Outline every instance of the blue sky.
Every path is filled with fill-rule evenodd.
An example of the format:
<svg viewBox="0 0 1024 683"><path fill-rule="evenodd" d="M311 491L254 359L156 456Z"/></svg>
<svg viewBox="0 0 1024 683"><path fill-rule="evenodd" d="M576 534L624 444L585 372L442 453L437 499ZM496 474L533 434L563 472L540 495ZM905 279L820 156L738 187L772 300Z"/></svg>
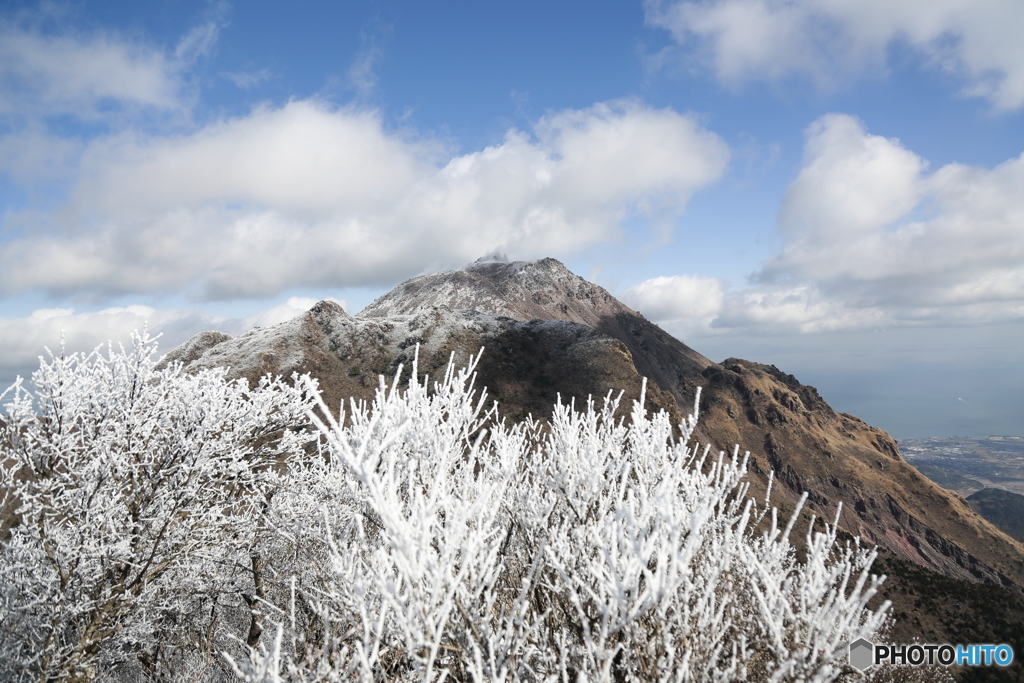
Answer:
<svg viewBox="0 0 1024 683"><path fill-rule="evenodd" d="M773 364L816 386L833 406L901 436L1024 434L1024 45L1024 6L1015 0L665 0L581 3L225 2L154 0L150 2L7 2L0 6L0 385L31 370L44 345L86 350L148 322L168 349L202 329L242 330L287 319L320 298L338 298L353 313L405 278L462 265L496 249L514 260L556 256L716 361L732 355Z"/></svg>

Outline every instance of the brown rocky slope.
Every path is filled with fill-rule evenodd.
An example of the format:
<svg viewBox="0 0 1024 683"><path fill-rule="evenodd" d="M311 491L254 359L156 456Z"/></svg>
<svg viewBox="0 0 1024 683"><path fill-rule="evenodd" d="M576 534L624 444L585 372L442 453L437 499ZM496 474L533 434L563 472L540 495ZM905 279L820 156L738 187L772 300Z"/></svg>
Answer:
<svg viewBox="0 0 1024 683"><path fill-rule="evenodd" d="M951 577L1017 587L1024 586L1024 546L984 520L960 497L933 484L904 461L893 438L853 416L837 413L811 388L773 367L732 358L717 365L613 298L607 291L573 274L553 258L533 262L475 263L464 269L415 278L400 285L353 318L335 304L323 301L303 316L270 328L256 329L233 339L219 333L202 333L166 356L189 367L228 366L232 375L254 380L265 373L309 372L318 378L330 406L348 397L371 398L379 373L390 376L401 362L407 368L418 343L422 371L440 371L453 353L460 364L484 346L477 379L511 418L548 413L557 395L581 399L623 389L627 400L639 396L642 375L649 378L648 407L668 410L677 418L691 409L695 387L703 387L701 437L725 451L737 442L751 451L752 491L763 490L767 472L774 470L781 486L775 501L788 510L802 491L809 492L809 507L831 520L839 502L843 502L842 527L902 557Z"/></svg>

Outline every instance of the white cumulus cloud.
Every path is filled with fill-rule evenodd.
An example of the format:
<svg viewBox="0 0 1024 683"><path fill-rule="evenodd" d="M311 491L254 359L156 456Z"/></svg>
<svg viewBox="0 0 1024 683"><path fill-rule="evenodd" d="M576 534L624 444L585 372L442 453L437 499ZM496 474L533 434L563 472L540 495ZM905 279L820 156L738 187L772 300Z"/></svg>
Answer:
<svg viewBox="0 0 1024 683"><path fill-rule="evenodd" d="M951 163L928 174L926 163L895 140L868 134L858 120L844 115L827 115L809 128L804 168L787 192L780 215L780 227L786 243L780 252L765 263L759 276L763 282L812 281L825 295L845 301L849 306L880 306L899 319L997 320L1014 318L1024 312L1024 194L1024 154L991 169Z"/></svg>
<svg viewBox="0 0 1024 683"><path fill-rule="evenodd" d="M910 325L1009 322L1024 318L1024 153L991 169L952 163L931 171L927 162L895 140L869 134L859 120L847 115L830 113L808 127L803 168L788 189L779 213L780 250L764 262L747 288L701 298L709 307L689 320L688 328L677 321L688 308L686 292L696 290L695 279L683 276L654 278L627 290L625 296L652 317L673 327L710 334L730 330L773 332L814 332L871 329Z"/></svg>
<svg viewBox="0 0 1024 683"><path fill-rule="evenodd" d="M785 234L799 235L804 239L828 242L875 230L880 225L888 225L910 212L920 201L924 192L922 173L926 166L925 162L896 141L866 134L860 121L847 115L829 114L813 123L808 130L803 166L796 180L789 187L780 212L780 228Z"/></svg>
<svg viewBox="0 0 1024 683"><path fill-rule="evenodd" d="M867 329L886 327L894 322L884 307L872 306L862 307L823 295L814 282L790 286L762 286L733 293L724 298L719 313L711 323L711 327L720 330L748 331L772 333L812 333Z"/></svg>
<svg viewBox="0 0 1024 683"><path fill-rule="evenodd" d="M649 318L667 324L685 336L694 331L704 331L720 313L723 305L725 286L721 279L687 275L657 277L646 280L625 290L621 297L623 301Z"/></svg>
<svg viewBox="0 0 1024 683"><path fill-rule="evenodd" d="M303 100L220 121L189 134L159 137L131 132L97 138L87 144L69 171L74 179L65 203L42 216L8 214L7 222L20 227L20 236L0 245L0 292L42 289L55 294L180 291L211 299L270 296L294 286L342 286L387 283L431 268L460 265L496 248L522 259L563 253L617 237L622 219L639 214L656 222L680 212L694 192L722 176L729 158L727 145L688 116L632 101L616 101L550 115L539 122L533 134L511 129L500 144L453 157L436 141L413 139L387 130L376 112ZM52 157L60 152L39 143Z"/></svg>
<svg viewBox="0 0 1024 683"><path fill-rule="evenodd" d="M779 80L797 74L810 77L821 85L832 86L866 71L884 71L888 52L892 45L901 41L922 53L932 64L964 79L964 94L987 98L997 109L1014 110L1024 106L1024 44L1019 35L1024 22L1024 3L1013 0L645 0L647 23L669 30L675 40L709 66L722 81L734 86L750 79Z"/></svg>
<svg viewBox="0 0 1024 683"><path fill-rule="evenodd" d="M123 107L145 107L165 110L181 108L182 68L207 50L216 38L217 27L212 24L196 28L185 36L174 54L168 55L155 47L112 33L70 34L48 35L10 22L1 22L0 27L0 115L26 117L66 114L85 119L98 119L109 114L109 105L114 102Z"/></svg>

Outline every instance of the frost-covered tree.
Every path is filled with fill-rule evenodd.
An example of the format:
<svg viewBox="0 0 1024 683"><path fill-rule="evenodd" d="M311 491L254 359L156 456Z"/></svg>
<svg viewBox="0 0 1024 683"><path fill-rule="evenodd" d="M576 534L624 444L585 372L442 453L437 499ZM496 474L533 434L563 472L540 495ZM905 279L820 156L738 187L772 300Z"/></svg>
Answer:
<svg viewBox="0 0 1024 683"><path fill-rule="evenodd" d="M882 580L868 573L875 554L856 543L838 545L835 524L816 534L810 524L800 556L790 541L799 510L780 529L775 510L747 498L745 459L690 446L697 410L675 433L665 414L648 415L641 399L625 420L618 416L618 401L608 397L601 406L558 405L549 423L504 424L481 396L474 399L472 365L433 384L414 370L408 388L381 385L372 405L354 404L336 421L321 403L322 456L293 461L282 485L266 508L267 522L279 532L265 538L264 556L277 569L265 601L276 606L277 636L232 665L245 681L535 681L831 681L844 673L848 642L872 635L884 621L885 607L872 613L866 605Z"/></svg>
<svg viewBox="0 0 1024 683"><path fill-rule="evenodd" d="M128 347L42 359L30 392L20 380L4 394L7 416L0 416L0 492L4 517L0 562L0 676L1 680L84 681L105 677L128 665L145 677L186 677L221 659L236 630L253 645L258 641L261 613L256 596L262 559L258 554L263 511L279 479L282 456L299 452L306 437L299 430L309 404L298 389L268 378L251 390L243 381L227 382L223 370L184 374L179 367L154 369L155 342L142 334Z"/></svg>

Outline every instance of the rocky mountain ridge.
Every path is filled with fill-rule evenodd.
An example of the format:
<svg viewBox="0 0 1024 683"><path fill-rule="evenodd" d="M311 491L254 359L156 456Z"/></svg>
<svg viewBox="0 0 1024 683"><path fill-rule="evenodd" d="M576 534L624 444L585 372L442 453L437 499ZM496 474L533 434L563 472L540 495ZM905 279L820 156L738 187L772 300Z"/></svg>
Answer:
<svg viewBox="0 0 1024 683"><path fill-rule="evenodd" d="M638 399L643 382L625 345L582 324L569 321L533 319L527 322L465 309L454 311L442 305L408 314L374 318L348 315L338 304L323 300L302 316L269 328L257 328L235 338L219 332L203 332L166 355L160 365L179 361L189 370L227 366L231 377L245 377L252 385L267 373L286 376L308 373L317 378L326 403L333 408L351 399L372 400L381 375L390 380L401 366L407 378L417 351L420 371L437 376L451 360L461 366L483 349L477 369L477 386L500 404L503 414L513 419L547 415L560 394L566 401L625 391L624 400ZM651 383L647 391L647 405L654 410L665 409L677 419L683 417L673 396Z"/></svg>
<svg viewBox="0 0 1024 683"><path fill-rule="evenodd" d="M403 283L353 317L331 302L320 302L304 315L271 328L255 329L234 339L219 333L202 333L168 355L164 362L181 361L189 369L226 365L231 375L255 381L264 374L310 373L318 378L329 406L348 398L371 399L379 373L390 377L403 362L407 371L418 344L421 370L438 373L453 355L459 364L484 347L477 378L509 418L549 414L556 397L582 399L624 389L626 401L639 396L643 376L650 379L646 404L653 409L666 409L676 420L691 409L697 386L703 387L701 438L726 451L736 443L751 451L751 492L762 492L769 471L774 471L780 486L776 499L784 513L806 489L811 510L831 520L840 502L844 504L840 522L845 529L902 557L951 577L1017 587L1024 586L1024 546L985 521L960 497L939 487L905 463L893 438L853 416L835 412L813 389L771 366L735 359L714 363L616 300L609 292L575 275L553 258L533 262L477 263L460 270L418 277Z"/></svg>
<svg viewBox="0 0 1024 683"><path fill-rule="evenodd" d="M1024 585L1024 547L975 513L963 497L942 488L918 472L902 458L894 440L888 434L851 415L836 412L811 388L775 368L735 358L704 370L703 427L716 443L741 443L752 452L751 469L766 475L771 470L792 499L807 490L809 507L824 518L833 519L841 502L840 525L851 533L925 567L951 577L1018 587Z"/></svg>
<svg viewBox="0 0 1024 683"><path fill-rule="evenodd" d="M535 319L568 321L583 324L599 333L624 343L632 355L637 371L674 396L687 411L692 406L696 385L692 379L706 368L713 365L712 361L668 334L636 312L620 302L604 289L574 274L555 259L548 258L530 262L476 262L460 270L417 277L402 283L373 302L359 313L357 317L378 319L410 314L433 307L446 307L453 310L468 309L522 321Z"/></svg>

